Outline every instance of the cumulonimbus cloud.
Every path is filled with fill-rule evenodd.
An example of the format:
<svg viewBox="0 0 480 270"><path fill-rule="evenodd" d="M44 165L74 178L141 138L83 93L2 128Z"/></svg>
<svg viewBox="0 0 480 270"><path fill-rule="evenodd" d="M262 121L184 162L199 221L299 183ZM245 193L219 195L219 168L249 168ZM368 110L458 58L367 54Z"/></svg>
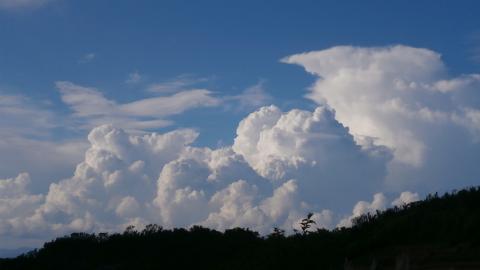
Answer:
<svg viewBox="0 0 480 270"><path fill-rule="evenodd" d="M110 125L104 125L93 129L88 136L90 147L86 152L84 161L78 164L72 177L51 184L47 193L37 195L28 190L24 174L17 177L18 181L10 179L0 181L9 187L14 181L19 182L18 193L34 202L22 206L22 215L4 216L0 225L0 235L8 235L26 233L39 237L62 234L74 230L88 231L119 230L129 224L141 226L150 223L159 223L166 227L200 225L223 229L239 226L252 228L267 234L273 227L282 227L291 230L307 212L313 212L319 226L333 226L335 218L333 212L325 208L332 199L333 192L348 194L348 206L375 190L373 183L379 183L384 175L382 168L391 157L383 148L363 148L355 144L347 129L336 122L334 113L324 106L312 112L297 110L283 112L275 106L262 108L246 117L239 126L234 146L215 149L190 146L199 134L191 129L177 130L163 134L132 135ZM10 204L20 204L11 198L0 194ZM355 185L364 186L353 193L348 188ZM349 173L340 173L345 167L350 167ZM358 178L360 172L367 176L365 180Z"/></svg>
<svg viewBox="0 0 480 270"><path fill-rule="evenodd" d="M336 119L348 128L358 144L363 145L365 137L377 145L386 146L393 151L394 158L390 164L389 177L393 186L403 182L407 185L420 185L437 181L438 185L445 185L444 181L463 181L463 185L475 183L480 175L480 171L473 166L473 160L480 158L479 132L480 98L480 74L468 74L457 76L451 76L442 60L441 55L431 50L398 45L399 46L366 48L347 46L334 47L326 50L297 54L284 58L282 62L301 65L308 72L318 77L316 83L311 87L307 97L317 103L331 107L336 113ZM449 186L459 185L459 182L451 182Z"/></svg>
<svg viewBox="0 0 480 270"><path fill-rule="evenodd" d="M345 46L287 57L282 61L302 65L309 72L319 77L307 96L320 105L313 111L295 109L285 112L275 106L262 107L251 113L239 123L233 145L217 149L192 146L199 133L191 129L182 129L164 133L131 133L128 126L102 125L92 129L88 136L89 147L72 176L51 184L46 194L30 191L26 175L0 180L0 200L13 209L20 209L16 214L6 211L0 212L0 238L17 234L42 239L72 231L119 230L130 224L142 226L148 223L157 223L167 227L199 224L219 229L241 226L267 233L274 227L292 229L307 212L314 212L313 218L322 227L349 226L354 218L392 205L399 206L418 200L420 195L427 192L478 183L480 151L479 140L479 74L468 74L455 77L449 76L439 54L429 50L400 46L377 48L359 48ZM68 83L58 83L63 99L79 118L96 119L101 115L111 119L127 119L169 114L201 105L199 99L215 105L217 101L206 92L183 91L174 94L179 105L173 105L169 96L120 104L106 98L98 91ZM417 192L403 192L395 199L387 198L407 189ZM374 194L371 203L365 200Z"/></svg>

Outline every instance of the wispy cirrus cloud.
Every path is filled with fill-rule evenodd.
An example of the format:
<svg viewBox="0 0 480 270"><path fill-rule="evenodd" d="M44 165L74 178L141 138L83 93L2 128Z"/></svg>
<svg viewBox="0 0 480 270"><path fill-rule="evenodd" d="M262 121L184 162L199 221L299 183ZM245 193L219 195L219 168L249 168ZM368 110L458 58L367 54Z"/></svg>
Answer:
<svg viewBox="0 0 480 270"><path fill-rule="evenodd" d="M91 128L103 124L114 124L130 131L159 128L172 124L166 117L182 113L188 110L196 108L218 106L221 102L221 100L213 96L212 92L204 89L198 89L182 91L176 93L169 96L152 97L121 104L113 100L107 99L101 92L94 88L90 87L84 87L70 82L60 81L55 83L62 96L63 102L69 106L74 112L73 116L82 122L85 128Z"/></svg>
<svg viewBox="0 0 480 270"><path fill-rule="evenodd" d="M195 89L184 83L165 94L124 103L111 99L95 88L80 86L70 82L56 82L64 103L73 111L72 118L87 128L106 123L112 124L93 128L88 136L89 146L70 177L50 183L48 191L38 193L30 189L27 174L2 176L0 181L9 193L17 192L16 196L0 195L11 210L0 211L0 242L4 244L10 235L34 235L40 240L73 231L119 230L130 224L140 226L154 222L168 227L199 224L219 229L241 226L267 233L276 226L291 230L307 212L312 212L317 223L322 227L349 226L354 218L366 213L374 213L391 205L400 206L418 200L420 194L478 183L480 151L479 136L480 125L479 74L449 76L439 54L432 50L400 46L366 48L343 46L286 57L284 62L303 66L308 72L318 77L307 96L320 106L312 111L297 109L283 111L274 105L259 108L241 120L237 127L233 144L219 148L197 147L193 144L200 133L192 129L177 129L162 134L145 132L140 135L127 131L159 127L172 116L191 109L223 105L255 107L266 93L262 81L236 95L215 97L209 90ZM364 201L374 193L372 201Z"/></svg>
<svg viewBox="0 0 480 270"><path fill-rule="evenodd" d="M96 54L92 52L88 52L90 53L85 53L78 61L78 63L83 64L85 64L91 62L96 58Z"/></svg>
<svg viewBox="0 0 480 270"><path fill-rule="evenodd" d="M147 91L154 93L165 94L173 93L184 90L189 89L198 88L198 84L208 82L211 78L203 77L197 77L193 75L189 74L183 74L171 79L165 81L151 84L148 86Z"/></svg>
<svg viewBox="0 0 480 270"><path fill-rule="evenodd" d="M56 0L0 0L0 9L7 10L16 10L29 9L33 9L38 8L47 4Z"/></svg>
<svg viewBox="0 0 480 270"><path fill-rule="evenodd" d="M144 78L144 76L137 71L135 71L133 72L128 74L127 79L126 78L125 83L130 84L135 84L141 82Z"/></svg>
<svg viewBox="0 0 480 270"><path fill-rule="evenodd" d="M273 97L265 90L265 80L261 80L255 84L248 87L241 92L237 94L224 95L220 98L224 107L228 110L239 111L252 111L262 106L267 105L273 101ZM207 83L211 82L214 78L213 76L207 77L200 77L189 74L182 74L171 79L161 82L148 85L147 90L149 92L161 95L176 93L182 91L200 89ZM139 74L131 73L129 79L136 80Z"/></svg>
<svg viewBox="0 0 480 270"><path fill-rule="evenodd" d="M257 83L253 85L248 87L238 95L228 96L224 98L224 100L233 104L225 105L230 108L234 108L235 110L244 111L249 111L254 110L265 105L267 105L273 101L273 97L267 92L264 86L265 82L262 80Z"/></svg>
<svg viewBox="0 0 480 270"><path fill-rule="evenodd" d="M6 137L9 136L18 136L18 135L35 137L42 136L47 136L49 130L55 127L59 124L54 113L44 106L42 106L36 102L25 96L19 95L0 94L0 136Z"/></svg>
<svg viewBox="0 0 480 270"><path fill-rule="evenodd" d="M472 60L477 63L480 63L480 31L476 31L469 35L469 36L468 40L471 47L470 51L470 55L471 59Z"/></svg>
<svg viewBox="0 0 480 270"><path fill-rule="evenodd" d="M16 95L0 94L0 171L3 176L8 176L15 175L20 171L27 171L37 180L32 183L33 190L45 190L52 179L66 177L76 164L82 157L81 152L87 148L84 140L70 139L55 140L55 130L62 129L69 129L65 125L64 119L56 114L50 106L21 95Z"/></svg>

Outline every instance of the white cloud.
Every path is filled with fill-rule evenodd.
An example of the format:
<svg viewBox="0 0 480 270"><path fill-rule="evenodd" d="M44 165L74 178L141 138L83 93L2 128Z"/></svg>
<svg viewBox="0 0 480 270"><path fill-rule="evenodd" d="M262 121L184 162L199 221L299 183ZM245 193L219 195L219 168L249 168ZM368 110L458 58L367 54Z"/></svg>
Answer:
<svg viewBox="0 0 480 270"><path fill-rule="evenodd" d="M199 84L204 83L210 80L209 78L201 77L196 77L192 75L188 74L180 75L173 79L158 83L151 84L147 89L150 92L164 94L168 94L175 93L180 91L194 89L199 88L194 86Z"/></svg>
<svg viewBox="0 0 480 270"><path fill-rule="evenodd" d="M405 191L401 193L399 197L394 200L391 204L391 205L396 206L401 206L409 204L420 200L420 197L418 193L416 193L408 191Z"/></svg>
<svg viewBox="0 0 480 270"><path fill-rule="evenodd" d="M28 186L30 182L30 176L26 173L20 173L17 177L8 179L0 179L0 235L4 234L7 231L16 230L13 226L16 220L29 218L39 206L40 206L44 199L43 195L34 195L29 193Z"/></svg>
<svg viewBox="0 0 480 270"><path fill-rule="evenodd" d="M378 211L382 211L386 209L387 203L387 198L381 193L374 194L372 202L362 201L357 202L354 207L351 216L341 220L337 227L351 227L354 219L363 215L368 214L374 214Z"/></svg>
<svg viewBox="0 0 480 270"><path fill-rule="evenodd" d="M246 117L239 125L233 148L237 153L241 154L250 165L258 174L273 181L282 181L293 178L299 180L301 193L304 198L320 198L324 207L346 207L355 201L354 197L366 192L369 194L374 186L381 185L385 175L385 167L390 158L390 153L386 148L370 145L362 147L356 144L346 128L336 121L334 112L325 107L319 107L313 112L294 110L284 113L274 106L262 108ZM334 194L346 194L353 195L339 203ZM351 185L356 185L356 192L351 192ZM361 180L357 175L362 175Z"/></svg>
<svg viewBox="0 0 480 270"><path fill-rule="evenodd" d="M0 171L3 176L12 176L22 171L28 171L32 177L31 189L37 192L42 192L47 190L49 184L58 179L69 176L77 163L83 159L84 153L89 145L82 140L72 140L58 141L29 139L22 137L2 137L0 140Z"/></svg>
<svg viewBox="0 0 480 270"><path fill-rule="evenodd" d="M470 34L468 38L468 42L471 48L470 47L470 52L471 60L473 60L475 62L480 63L480 31L474 31L474 32Z"/></svg>
<svg viewBox="0 0 480 270"><path fill-rule="evenodd" d="M135 217L140 209L141 209L139 204L135 198L131 196L125 196L120 202L120 203L115 210L116 214L119 216L124 218Z"/></svg>
<svg viewBox="0 0 480 270"><path fill-rule="evenodd" d="M54 1L52 0L0 0L0 9L10 10L29 9L37 8L47 4L47 3L52 2Z"/></svg>
<svg viewBox="0 0 480 270"><path fill-rule="evenodd" d="M170 96L164 97L156 97L144 99L121 105L119 110L133 116L164 116L178 114L192 108L217 106L220 102L219 100L211 96L212 92L202 89L197 89L195 90L182 91Z"/></svg>
<svg viewBox="0 0 480 270"><path fill-rule="evenodd" d="M85 64L91 62L96 58L96 54L91 52L85 54L80 58L78 62L81 64Z"/></svg>
<svg viewBox="0 0 480 270"><path fill-rule="evenodd" d="M283 227L290 231L307 212L312 212L320 227L331 227L334 222L334 213L324 208L333 190L347 194L350 199L345 199L345 204L353 203L360 196L347 191L354 183L364 186L355 190L360 194L370 193L372 183L377 183L379 174L368 174L369 169L384 166L389 156L381 151L357 146L345 128L335 121L333 112L325 108L319 108L313 112L295 110L285 113L273 106L263 108L247 117L239 126L237 139L234 146L214 149L190 146L199 134L188 129L161 134L132 135L110 125L103 125L92 130L88 136L90 146L83 161L77 165L72 177L50 184L48 193L39 196L33 208L7 220L3 227L3 235L26 232L35 237L47 237L65 233L74 230L120 230L127 224L137 224L158 223L167 227L200 224L222 230L236 226L249 227L268 234L274 226ZM346 171L342 166L349 167L350 172L334 178L340 170ZM367 179L358 183L359 169ZM20 193L31 196L22 183ZM110 106L109 102L99 102L97 108ZM71 102L78 102L83 98L69 97ZM86 90L87 94L97 98L96 93ZM78 108L79 113L86 110L83 104ZM12 197L2 198L13 204ZM269 158L262 164L261 155ZM274 171L269 171L268 166L273 166ZM330 152L338 148L338 153Z"/></svg>
<svg viewBox="0 0 480 270"><path fill-rule="evenodd" d="M263 79L257 83L247 88L237 95L226 95L220 98L223 104L227 109L231 109L236 111L249 112L270 103L274 98L266 92L264 85L265 85ZM163 82L151 84L148 86L147 91L153 93L163 95L182 92L183 91L196 91L200 89L199 87L212 80L212 78L206 77L197 77L187 74L182 74L170 80L167 80Z"/></svg>
<svg viewBox="0 0 480 270"><path fill-rule="evenodd" d="M357 202L353 208L352 213L349 217L343 217L337 225L337 227L352 227L354 219L366 214L370 214L375 215L379 211L383 211L387 208L388 204L388 200L386 196L382 193L374 194L372 202L362 201ZM392 201L390 204L392 206L396 206L400 207L420 200L420 197L418 193L407 191L403 191L405 192L401 192L400 196Z"/></svg>
<svg viewBox="0 0 480 270"><path fill-rule="evenodd" d="M11 136L26 135L40 137L48 135L48 130L58 126L59 122L53 113L46 108L38 105L30 99L24 96L16 95L0 95L0 120L0 136Z"/></svg>
<svg viewBox="0 0 480 270"><path fill-rule="evenodd" d="M127 224L137 224L158 223L167 227L200 224L223 230L235 226L249 227L267 234L275 226L291 230L307 212L314 212L320 228L334 225L334 214L322 207L325 200L329 200L328 194L335 188L340 192L347 192L346 187L358 181L357 175L345 174L335 180L324 171L338 162L348 167L354 162L367 172L371 162L385 165L385 157L356 145L343 127L334 121L333 113L324 108L311 112L297 110L283 113L276 107L265 107L247 117L239 127L238 139L233 147L215 149L192 147L191 145L198 135L195 131L187 129L158 134L131 135L110 125L101 126L92 130L88 136L90 146L85 155L84 161L78 164L73 175L69 178L52 183L46 195L31 195L24 187L23 180L18 180L19 193L35 198L33 206L6 221L0 234L6 235L27 233L33 237L46 238L76 230L120 230ZM261 149L274 149L278 144L289 156L273 150L269 152L269 161L280 173L270 173L266 168L252 167L259 149L244 151L239 143L245 131L242 127L267 112L272 112L275 116L270 126L263 126L266 133L273 132L269 129L278 129L274 140L257 143ZM330 154L330 146L346 143L342 154ZM11 197L1 197L11 204L15 203ZM308 151L308 147L314 147L320 152ZM309 197L306 191L313 188L314 192ZM350 194L351 200L345 201L354 201L358 196ZM263 137L269 134L258 134L252 136ZM305 166L316 168L312 170L305 170ZM366 187L372 183L361 182ZM368 181L375 182L375 175ZM296 180L289 177L296 176Z"/></svg>
<svg viewBox="0 0 480 270"><path fill-rule="evenodd" d="M70 106L73 111L76 118L84 122L85 129L104 124L112 124L130 130L139 130L152 129L166 126L172 123L164 118L172 115L179 114L187 110L202 107L210 107L219 105L220 100L212 96L211 92L207 90L201 89L181 91L170 96L155 97L138 100L128 103L120 104L112 100L107 99L103 94L96 89L77 85L70 82L56 82L57 87L60 91L63 102Z"/></svg>
<svg viewBox="0 0 480 270"><path fill-rule="evenodd" d="M293 55L283 59L283 62L301 65L308 72L319 77L306 96L317 103L331 107L336 113L336 119L348 128L357 143L363 145L366 136L372 144L389 147L393 152L394 158L389 165L389 182L393 189L406 188L418 188L429 189L473 184L480 175L480 171L472 167L474 160L480 158L480 146L478 142L478 123L476 115L480 107L480 96L478 92L480 85L480 74L469 74L456 77L449 76L447 70L439 54L430 50L400 46L365 48L346 46L335 47L325 50Z"/></svg>
<svg viewBox="0 0 480 270"><path fill-rule="evenodd" d="M85 155L85 160L77 166L73 177L51 185L44 204L39 211L43 219L52 223L63 224L55 230L69 230L72 222L85 226L83 230L98 229L119 229L126 223L141 219L147 219L151 222L158 222L160 218L157 211L151 205L155 196L156 179L165 164L177 158L186 150L186 146L196 138L197 134L191 130L179 130L164 134L152 134L141 136L131 136L119 129L115 129L110 126L102 126L92 130L88 137L91 144Z"/></svg>
<svg viewBox="0 0 480 270"><path fill-rule="evenodd" d="M162 134L132 131L158 127L170 116L193 108L215 106L228 98L216 98L207 90L192 90L174 91L168 96L154 97L122 104L107 98L98 90L65 82L57 82L63 100L73 111L73 118L87 128L107 122L114 124L95 127L88 136L89 146L72 176L62 179L54 179L47 192L39 194L27 185L26 174L0 181L0 189L9 190L0 194L0 200L19 211L6 213L0 224L0 240L15 235L42 239L76 230L88 231L119 230L130 224L158 223L167 227L200 224L219 229L245 225L266 234L275 226L291 230L310 211L319 227L330 228L336 224L348 226L356 216L381 210L390 205L400 205L418 200L419 194L467 183L478 183L480 148L477 142L479 101L478 94L479 78L476 74L449 77L439 55L429 50L396 46L384 48L366 48L338 47L323 51L292 56L284 61L300 64L320 77L308 96L321 105L313 111L295 109L285 112L274 106L263 107L245 117L239 124L233 145L217 149L191 146L199 134L191 129L176 130ZM396 193L405 190L404 186L419 193L405 191L391 203L381 192ZM263 88L246 91L246 96L262 96ZM18 99L3 99L7 113ZM25 106L25 118L31 117L37 108ZM361 200L375 193L371 202ZM465 182L453 182L458 178ZM342 214L352 211L347 217Z"/></svg>
<svg viewBox="0 0 480 270"><path fill-rule="evenodd" d="M58 115L47 102L34 101L25 96L0 94L0 137L0 167L3 177L11 177L21 171L28 171L34 180L31 185L32 190L36 192L44 192L50 183L57 180L68 176L77 163L82 160L87 144L83 139L57 139L57 131L78 132L79 127L83 130L107 123L111 123L124 128L129 131L136 132L167 126L173 123L166 118L171 115L181 113L185 110L207 106L216 106L221 100L214 97L206 90L200 90L182 91L170 96L149 98L124 104L119 104L112 100L107 99L102 93L93 88L79 86L69 82L58 82L57 86L62 94L62 99L74 112L71 119Z"/></svg>
<svg viewBox="0 0 480 270"><path fill-rule="evenodd" d="M53 180L69 175L76 164L80 161L87 146L82 140L76 140L68 139L53 141L54 136L53 131L63 125L63 119L55 115L49 106L42 106L28 98L23 96L14 95L0 95L0 170L3 177L16 175L20 171L28 171L35 181L31 185L33 190L38 191L45 191L48 186Z"/></svg>
<svg viewBox="0 0 480 270"><path fill-rule="evenodd" d="M258 108L265 105L269 104L273 99L273 97L267 93L264 87L264 83L265 82L261 81L256 84L245 89L241 94L232 96L225 97L226 101L234 102L233 106L238 110L245 111L250 111Z"/></svg>
<svg viewBox="0 0 480 270"><path fill-rule="evenodd" d="M463 110L462 114L458 115L457 114L453 115L453 121L461 125L462 125L469 130L473 137L475 142L480 142L480 109L467 108Z"/></svg>
<svg viewBox="0 0 480 270"><path fill-rule="evenodd" d="M129 84L134 84L138 83L142 81L143 77L138 71L131 72L128 76L127 80L125 82Z"/></svg>

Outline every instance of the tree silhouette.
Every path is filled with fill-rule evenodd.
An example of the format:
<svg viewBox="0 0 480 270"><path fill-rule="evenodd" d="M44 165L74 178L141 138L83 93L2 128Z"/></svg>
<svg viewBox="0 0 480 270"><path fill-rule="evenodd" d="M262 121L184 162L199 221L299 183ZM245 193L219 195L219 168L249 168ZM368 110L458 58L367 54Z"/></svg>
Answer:
<svg viewBox="0 0 480 270"><path fill-rule="evenodd" d="M362 216L356 220L352 228L320 229L311 232L311 228L315 223L311 212L300 223L301 233L286 235L284 229L274 228L272 233L266 237L260 236L257 232L243 228L235 228L221 232L195 225L189 229L165 229L152 223L139 232L131 225L122 233L73 233L46 243L42 247L12 259L0 259L0 269L162 269L299 269L343 269L348 266L352 269L392 269L410 267L410 269L480 269L480 188L470 188L441 196L434 194L421 201Z"/></svg>
<svg viewBox="0 0 480 270"><path fill-rule="evenodd" d="M309 232L308 230L311 226L312 224L316 224L316 222L315 221L311 219L313 215L313 213L308 213L307 218L303 219L300 223L301 228L302 232L304 235L308 233Z"/></svg>
<svg viewBox="0 0 480 270"><path fill-rule="evenodd" d="M277 238L281 238L285 236L285 230L278 228L279 227L274 227L273 232L268 236L270 237Z"/></svg>

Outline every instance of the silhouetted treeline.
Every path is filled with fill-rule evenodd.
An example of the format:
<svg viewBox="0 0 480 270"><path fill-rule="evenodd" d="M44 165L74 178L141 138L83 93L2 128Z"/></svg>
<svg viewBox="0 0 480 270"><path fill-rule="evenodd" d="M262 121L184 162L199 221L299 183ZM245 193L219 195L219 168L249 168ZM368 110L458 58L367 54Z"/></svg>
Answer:
<svg viewBox="0 0 480 270"><path fill-rule="evenodd" d="M213 230L196 226L188 230L184 229L166 230L156 225L150 225L141 231L137 231L131 226L124 233L105 234L74 233L44 244L43 248L36 250L13 259L0 259L0 269L201 269L380 269L480 269L480 188L472 188L439 196L431 194L424 200L401 207L397 207L373 214L365 215L355 219L353 227L330 230L319 230L312 232L298 232L287 237L281 229L275 229L270 235L262 237L256 232L246 229L239 228L228 230L223 233ZM312 223L309 215L302 222L302 227L308 229Z"/></svg>

